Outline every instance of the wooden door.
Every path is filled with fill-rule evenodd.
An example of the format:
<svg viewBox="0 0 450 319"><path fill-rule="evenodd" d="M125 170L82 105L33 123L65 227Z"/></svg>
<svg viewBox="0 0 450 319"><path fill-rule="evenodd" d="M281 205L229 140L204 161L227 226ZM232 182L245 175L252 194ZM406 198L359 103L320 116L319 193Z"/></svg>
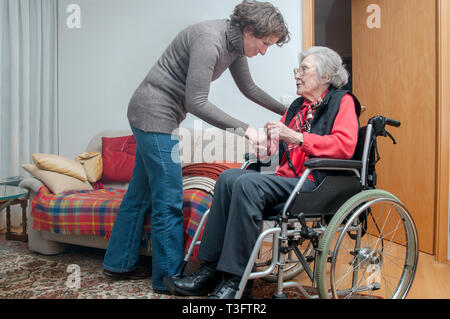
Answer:
<svg viewBox="0 0 450 319"><path fill-rule="evenodd" d="M437 95L436 2L428 0L352 0L352 39L353 77L354 93L367 108L361 117L361 123L365 124L369 118L375 115L382 115L401 121L401 128L388 128L399 144L393 145L389 138L379 138L379 150L382 158L377 166L378 176L378 187L391 192L403 202L412 215L418 230L420 250L430 254L434 254L435 202L436 183L437 125Z"/></svg>

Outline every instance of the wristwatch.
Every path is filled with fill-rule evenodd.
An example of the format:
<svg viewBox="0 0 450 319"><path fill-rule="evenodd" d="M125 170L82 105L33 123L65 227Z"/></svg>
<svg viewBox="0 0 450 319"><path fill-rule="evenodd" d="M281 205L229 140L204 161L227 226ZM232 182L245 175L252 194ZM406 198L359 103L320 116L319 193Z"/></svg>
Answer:
<svg viewBox="0 0 450 319"><path fill-rule="evenodd" d="M302 146L303 142L303 135L304 134L300 133L300 140L299 145Z"/></svg>

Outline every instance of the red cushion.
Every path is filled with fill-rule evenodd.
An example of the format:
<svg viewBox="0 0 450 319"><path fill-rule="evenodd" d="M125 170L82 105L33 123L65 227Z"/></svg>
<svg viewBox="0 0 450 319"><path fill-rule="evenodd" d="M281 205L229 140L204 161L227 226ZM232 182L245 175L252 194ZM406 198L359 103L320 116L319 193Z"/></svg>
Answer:
<svg viewBox="0 0 450 319"><path fill-rule="evenodd" d="M136 141L133 135L128 136L114 137L102 137L102 149L103 169L102 182L129 182L132 176L133 168L134 170L136 147Z"/></svg>

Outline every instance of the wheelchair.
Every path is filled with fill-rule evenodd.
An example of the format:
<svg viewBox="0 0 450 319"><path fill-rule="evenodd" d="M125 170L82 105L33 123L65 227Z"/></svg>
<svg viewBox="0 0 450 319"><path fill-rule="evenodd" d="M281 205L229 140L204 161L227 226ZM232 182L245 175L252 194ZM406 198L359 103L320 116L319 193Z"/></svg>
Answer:
<svg viewBox="0 0 450 319"><path fill-rule="evenodd" d="M408 211L398 198L386 191L376 188L377 179L375 165L380 159L377 144L377 137L390 137L395 145L395 138L384 128L388 125L398 127L400 122L381 116L375 116L370 119L367 125L359 129L358 140L354 156L349 160L316 158L310 159L304 164L306 169L286 202L270 208L270 214L264 213L264 228L257 239L235 297L240 299L248 280L259 278L277 283L273 299L283 299L287 297L285 290L294 287L306 298L331 298L335 299L370 298L401 299L405 298L414 280L418 259L418 243L416 227ZM311 192L300 191L308 176L315 171L322 171L332 172ZM183 272L195 246L199 244L198 238L207 218L209 210L205 212L184 259ZM291 280L304 272L311 282L311 289L307 289L297 281ZM263 164L256 160L249 159L240 168L259 170Z"/></svg>

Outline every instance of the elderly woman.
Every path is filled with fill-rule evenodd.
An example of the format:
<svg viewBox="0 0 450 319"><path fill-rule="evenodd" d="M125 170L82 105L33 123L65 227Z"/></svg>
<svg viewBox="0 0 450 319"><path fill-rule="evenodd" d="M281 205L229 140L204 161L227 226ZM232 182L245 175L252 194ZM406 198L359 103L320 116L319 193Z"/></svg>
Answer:
<svg viewBox="0 0 450 319"><path fill-rule="evenodd" d="M342 159L352 158L357 141L358 128L359 102L351 93L339 89L348 82L348 72L344 69L340 56L329 48L321 47L314 47L301 54L300 65L294 72L299 98L295 100L279 122L267 122L266 127L269 137L279 137L281 158L275 174L264 174L236 169L227 170L221 174L216 184L212 205L199 250L198 258L204 261L200 269L192 275L174 280L169 288L177 293L185 295L203 295L215 291L208 298L234 298L239 283L261 228L264 209L286 201L297 183L300 176L305 169L304 162L312 157L322 157ZM301 191L312 191L324 177L310 175ZM242 297L248 296L249 290Z"/></svg>
<svg viewBox="0 0 450 319"><path fill-rule="evenodd" d="M281 14L272 4L265 2L245 1L236 6L230 20L205 21L188 27L178 34L149 72L132 97L128 107L128 119L137 143L134 172L115 221L103 264L105 276L114 279L142 279L150 276L150 271L138 265L139 252L144 216L148 210L151 215L152 275L153 289L163 294L166 290L163 281L163 277L170 277L180 272L183 255L182 173L179 158L178 137L172 134L189 112L211 124L222 129L231 128L255 142L257 138L256 130L245 123L230 116L207 100L211 82L217 79L228 68L238 87L247 98L280 115L284 113L286 108L255 85L250 75L247 59L259 54L264 55L269 47L275 44L281 46L289 40L289 33Z"/></svg>

